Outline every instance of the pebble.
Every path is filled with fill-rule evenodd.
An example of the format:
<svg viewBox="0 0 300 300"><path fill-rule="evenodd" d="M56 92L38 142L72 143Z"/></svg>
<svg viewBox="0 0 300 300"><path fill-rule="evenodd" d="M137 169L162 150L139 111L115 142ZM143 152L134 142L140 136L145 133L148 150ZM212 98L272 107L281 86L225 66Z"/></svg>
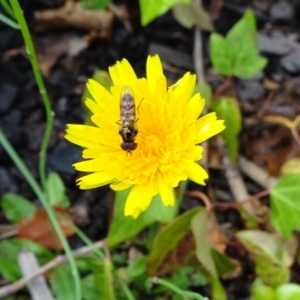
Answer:
<svg viewBox="0 0 300 300"><path fill-rule="evenodd" d="M284 69L288 72L292 74L295 74L300 72L300 51L296 51L287 55L280 60L280 63L283 68Z"/></svg>
<svg viewBox="0 0 300 300"><path fill-rule="evenodd" d="M274 4L270 10L271 20L274 22L289 22L292 20L293 16L293 9L291 5L288 1L280 1L275 3Z"/></svg>

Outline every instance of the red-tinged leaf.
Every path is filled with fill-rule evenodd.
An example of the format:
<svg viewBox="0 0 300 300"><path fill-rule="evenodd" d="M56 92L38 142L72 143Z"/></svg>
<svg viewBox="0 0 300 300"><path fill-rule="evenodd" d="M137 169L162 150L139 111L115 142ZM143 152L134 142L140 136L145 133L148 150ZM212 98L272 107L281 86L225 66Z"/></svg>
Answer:
<svg viewBox="0 0 300 300"><path fill-rule="evenodd" d="M151 252L147 258L146 265L147 273L152 276L155 275L160 275L175 270L188 263L195 261L194 250L195 246L193 237L190 230L190 224L192 217L204 208L197 207L184 213L176 218L171 222L160 230L153 243Z"/></svg>
<svg viewBox="0 0 300 300"><path fill-rule="evenodd" d="M26 238L39 243L43 245L48 248L55 249L61 249L63 248L59 239L56 234L54 229L51 225L50 221L44 208L39 208L41 209L37 209L33 217L29 219L28 218L24 218L19 222L18 227L19 231L18 238ZM60 219L58 221L65 236L68 237L73 235L74 233L73 229L66 222ZM55 211L66 218L69 218L67 210L60 208L55 208Z"/></svg>

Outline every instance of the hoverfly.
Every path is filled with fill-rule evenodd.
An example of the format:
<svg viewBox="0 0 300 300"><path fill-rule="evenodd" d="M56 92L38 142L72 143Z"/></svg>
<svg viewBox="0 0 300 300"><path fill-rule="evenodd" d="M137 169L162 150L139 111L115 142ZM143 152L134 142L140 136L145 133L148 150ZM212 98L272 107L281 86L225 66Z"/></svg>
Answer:
<svg viewBox="0 0 300 300"><path fill-rule="evenodd" d="M129 153L137 148L137 144L135 141L136 135L138 134L138 130L136 129L135 106L135 102L133 92L129 85L124 85L121 92L120 103L120 114L121 120L117 123L121 126L119 132L121 136L123 141L120 145L121 149Z"/></svg>

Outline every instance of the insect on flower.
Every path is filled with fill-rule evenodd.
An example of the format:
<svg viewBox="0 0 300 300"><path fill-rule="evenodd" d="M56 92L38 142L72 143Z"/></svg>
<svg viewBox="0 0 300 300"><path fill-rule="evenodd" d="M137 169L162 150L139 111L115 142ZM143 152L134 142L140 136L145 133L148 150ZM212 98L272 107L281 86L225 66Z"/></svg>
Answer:
<svg viewBox="0 0 300 300"><path fill-rule="evenodd" d="M138 132L136 128L135 109L135 102L133 92L129 85L124 85L121 92L120 103L120 114L121 120L117 122L121 127L119 131L123 141L120 145L121 149L129 153L137 148L137 143L135 142L135 138Z"/></svg>

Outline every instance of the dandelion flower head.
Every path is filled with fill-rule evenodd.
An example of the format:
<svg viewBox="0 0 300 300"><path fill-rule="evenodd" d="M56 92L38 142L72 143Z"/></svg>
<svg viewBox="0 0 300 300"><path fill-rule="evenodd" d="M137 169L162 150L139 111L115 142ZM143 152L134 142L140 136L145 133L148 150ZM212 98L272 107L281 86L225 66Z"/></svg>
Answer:
<svg viewBox="0 0 300 300"><path fill-rule="evenodd" d="M109 184L113 190L121 190L132 187L125 205L125 215L136 218L149 207L152 198L159 193L164 205L173 205L175 200L173 188L178 186L180 182L189 178L196 183L204 185L208 176L205 170L197 163L202 157L203 148L199 144L218 133L224 129L223 120L217 120L215 112L199 117L205 105L204 99L198 94L193 95L196 82L196 76L188 72L174 85L167 87L167 80L163 73L163 69L159 56L148 56L146 68L147 72L146 78L138 78L126 58L108 69L114 86L108 91L94 80L89 80L87 86L93 99L86 99L86 105L92 112L91 120L95 126L68 124L66 139L73 143L85 148L82 155L85 160L74 164L75 170L91 173L78 179L78 184L81 189L90 189ZM136 119L135 124L138 130L135 140L137 148L129 154L120 147L122 140L119 133L120 107L121 90L125 85L130 87L134 95Z"/></svg>

